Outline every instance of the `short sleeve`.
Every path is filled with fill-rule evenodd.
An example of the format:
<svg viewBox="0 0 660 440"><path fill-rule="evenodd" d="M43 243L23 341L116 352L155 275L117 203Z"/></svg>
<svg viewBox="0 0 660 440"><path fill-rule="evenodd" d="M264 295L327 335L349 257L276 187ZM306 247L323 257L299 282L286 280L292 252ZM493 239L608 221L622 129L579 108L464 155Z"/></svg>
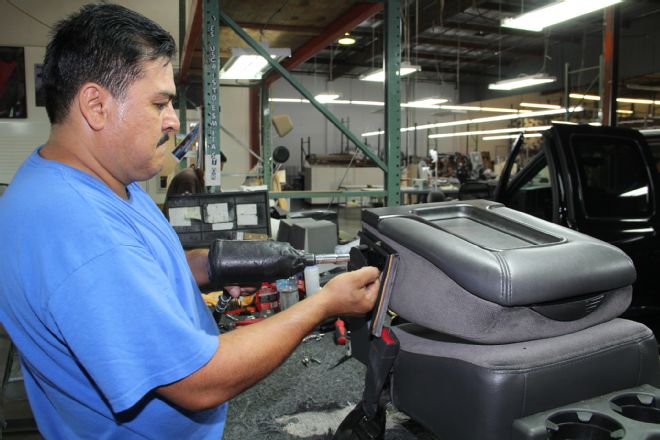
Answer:
<svg viewBox="0 0 660 440"><path fill-rule="evenodd" d="M86 263L65 280L49 300L49 313L67 345L112 407L114 413L129 409L154 388L174 382L188 376L206 364L216 352L218 337L205 331L200 323L205 317L199 316L199 310L186 303L195 304L194 298L186 298L187 292L174 292L167 276L149 253L137 246L118 246ZM188 295L195 294L192 288Z"/></svg>

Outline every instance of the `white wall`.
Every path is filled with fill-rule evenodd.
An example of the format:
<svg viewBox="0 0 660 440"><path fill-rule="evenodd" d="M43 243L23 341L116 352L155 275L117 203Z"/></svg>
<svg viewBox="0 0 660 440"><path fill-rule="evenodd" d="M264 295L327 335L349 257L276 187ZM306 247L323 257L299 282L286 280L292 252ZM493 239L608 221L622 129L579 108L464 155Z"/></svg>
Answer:
<svg viewBox="0 0 660 440"><path fill-rule="evenodd" d="M301 137L305 142L310 138L312 154L329 154L341 152L342 136L341 132L310 104L271 102L271 115L288 114L291 118L294 128L289 134L281 138L272 130L271 144L273 148L279 145L287 146L292 154L286 166L300 167L300 151ZM360 81L356 79L342 78L329 83L322 77L297 75L295 76L313 95L330 89L340 93L342 100L384 101L383 84ZM382 107L326 104L328 108L338 119L344 119L352 132L362 139L360 134L384 128L384 112ZM401 88L401 98L402 102L431 97L441 97L453 100L456 93L452 84L414 83L403 80ZM438 110L401 108L401 126L434 122L443 119L433 115ZM279 79L271 88L271 98L301 98L300 94L284 79ZM405 154L407 146L409 154L414 154L413 134L402 133L401 150ZM426 153L427 138L419 132L417 138L417 154ZM365 139L373 151L377 151L378 137L369 137ZM350 149L354 149L353 143L349 143Z"/></svg>
<svg viewBox="0 0 660 440"><path fill-rule="evenodd" d="M5 2L0 4L0 45L25 47L26 92L29 116L25 119L0 119L0 183L10 182L19 166L32 151L48 139L50 128L45 108L35 106L34 76L34 64L42 64L48 37L49 29ZM248 90L237 88L221 88L221 98L223 102L223 110L220 122L247 145L248 136ZM162 25L174 36L178 44L178 0L121 0L116 2L137 11L153 19ZM222 132L221 137L221 149L230 158L222 174L222 189L236 188L243 182L249 163L248 153ZM62 0L45 2L41 0L25 0L20 3L21 8L50 25L70 14L88 1L85 0ZM162 203L166 192L160 188L158 176L142 185L157 203ZM189 110L187 114L188 122L193 122L199 119L196 111ZM175 69L178 64L178 56L173 62Z"/></svg>
<svg viewBox="0 0 660 440"><path fill-rule="evenodd" d="M220 121L223 126L246 146L249 144L249 88L221 87L220 92L221 108ZM227 156L228 160L221 175L222 188L225 190L236 189L242 184L248 171L250 154L236 142L228 136L225 132L221 131L220 144L221 151Z"/></svg>

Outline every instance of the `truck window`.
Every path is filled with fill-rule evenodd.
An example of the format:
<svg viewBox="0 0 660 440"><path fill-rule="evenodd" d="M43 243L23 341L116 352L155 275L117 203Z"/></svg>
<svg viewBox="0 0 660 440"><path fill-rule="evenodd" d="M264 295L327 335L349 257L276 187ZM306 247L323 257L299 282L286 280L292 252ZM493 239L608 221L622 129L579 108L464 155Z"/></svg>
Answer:
<svg viewBox="0 0 660 440"><path fill-rule="evenodd" d="M547 165L534 174L518 189L512 192L507 206L513 209L527 213L534 216L548 221L552 221L552 191L549 176L549 170Z"/></svg>
<svg viewBox="0 0 660 440"><path fill-rule="evenodd" d="M660 137L655 136L657 137L647 138L647 142L650 148L654 162L654 167L656 171L660 173Z"/></svg>
<svg viewBox="0 0 660 440"><path fill-rule="evenodd" d="M651 210L649 177L638 145L632 140L618 138L594 136L574 136L571 141L577 165L582 192L582 202L587 215L593 217L610 217L620 218L643 217L649 215Z"/></svg>

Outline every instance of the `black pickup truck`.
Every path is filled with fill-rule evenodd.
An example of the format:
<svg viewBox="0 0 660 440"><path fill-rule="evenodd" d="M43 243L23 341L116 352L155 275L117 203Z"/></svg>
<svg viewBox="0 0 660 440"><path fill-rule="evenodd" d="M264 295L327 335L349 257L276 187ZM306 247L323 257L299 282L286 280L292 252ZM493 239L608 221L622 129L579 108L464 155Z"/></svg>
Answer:
<svg viewBox="0 0 660 440"><path fill-rule="evenodd" d="M514 177L510 174L514 163L519 163L524 150L521 137L515 143L505 165L493 198L512 208L571 228L613 244L620 248L632 258L638 273L637 281L634 286L633 303L625 316L646 323L658 334L660 330L660 236L660 182L657 169L660 159L660 133L651 132L646 135L631 129L577 125L556 125L544 132L540 149Z"/></svg>

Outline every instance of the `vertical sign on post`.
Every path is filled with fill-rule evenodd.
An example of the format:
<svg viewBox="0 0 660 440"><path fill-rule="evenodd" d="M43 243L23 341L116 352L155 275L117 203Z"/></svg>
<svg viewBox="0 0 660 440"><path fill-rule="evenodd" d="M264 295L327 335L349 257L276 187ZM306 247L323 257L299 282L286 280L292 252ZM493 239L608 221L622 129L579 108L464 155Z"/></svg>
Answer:
<svg viewBox="0 0 660 440"><path fill-rule="evenodd" d="M218 36L219 26L219 9L218 0L203 0L203 18L204 28L202 34L203 53L204 125L205 177L205 183L207 187L221 186L220 165L220 125L219 72L219 40Z"/></svg>

